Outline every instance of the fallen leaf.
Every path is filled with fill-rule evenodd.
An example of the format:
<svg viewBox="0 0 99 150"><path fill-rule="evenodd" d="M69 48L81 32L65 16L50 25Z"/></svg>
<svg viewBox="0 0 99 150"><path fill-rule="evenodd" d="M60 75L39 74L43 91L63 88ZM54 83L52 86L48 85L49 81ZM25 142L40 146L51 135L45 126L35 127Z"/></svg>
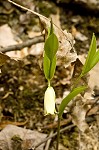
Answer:
<svg viewBox="0 0 99 150"><path fill-rule="evenodd" d="M59 40L59 49L57 53L57 57L60 59L62 59L63 64L66 68L67 67L72 63L70 62L74 62L76 60L77 56L77 55L73 47L74 43L74 41L73 36L69 33L66 32L68 31L64 31L54 23L53 22L54 26L54 29L55 33ZM20 5L10 0L7 0L11 3L12 3L17 6L34 14L38 16L40 20L41 26L41 28L42 34L45 29L45 37L47 37L49 26L50 28L50 19L49 19L46 17L34 11Z"/></svg>
<svg viewBox="0 0 99 150"><path fill-rule="evenodd" d="M55 24L53 22L54 26L54 32L58 38L59 42L59 48L56 55L57 55L58 60L58 64L60 64L64 66L65 68L69 66L71 63L72 62L74 62L77 58L77 53L75 51L74 47L73 47L75 42L73 37L71 33L68 33L65 29L64 31L59 27ZM44 18L40 17L40 21L42 25L42 31L45 30L45 39L47 36L46 37L48 30L50 27L50 22Z"/></svg>
<svg viewBox="0 0 99 150"><path fill-rule="evenodd" d="M89 83L88 82L89 86L93 89L96 85L99 89L99 64L98 62L95 66L89 73L90 74Z"/></svg>
<svg viewBox="0 0 99 150"><path fill-rule="evenodd" d="M87 105L85 105L83 101L83 97L81 96L77 96L75 102L76 105L75 106L73 109L72 114L72 119L75 125L77 125L77 127L78 127L80 131L84 132L89 128L88 124L87 124L85 119L86 115L86 114L88 110L89 109Z"/></svg>
<svg viewBox="0 0 99 150"><path fill-rule="evenodd" d="M85 35L78 31L77 30L73 25L72 27L72 33L76 40L78 40L83 42L87 40L89 39L85 36Z"/></svg>
<svg viewBox="0 0 99 150"><path fill-rule="evenodd" d="M7 47L8 46L17 44L17 43L14 38L14 36L11 29L8 25L9 24L6 24L0 27L0 46L3 47Z"/></svg>
<svg viewBox="0 0 99 150"><path fill-rule="evenodd" d="M0 66L4 65L9 59L10 61L10 57L0 52Z"/></svg>
<svg viewBox="0 0 99 150"><path fill-rule="evenodd" d="M73 71L71 84L73 85L77 80L80 75L81 74L83 65L79 58L78 57L74 63L73 62L74 67ZM87 85L88 85L89 75L88 73L87 75L83 76L80 80L76 86Z"/></svg>

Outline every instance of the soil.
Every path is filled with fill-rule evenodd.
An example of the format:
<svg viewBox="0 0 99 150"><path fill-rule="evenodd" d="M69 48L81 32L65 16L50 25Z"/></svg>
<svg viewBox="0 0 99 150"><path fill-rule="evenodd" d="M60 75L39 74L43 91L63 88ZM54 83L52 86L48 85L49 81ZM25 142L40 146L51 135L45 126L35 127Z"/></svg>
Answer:
<svg viewBox="0 0 99 150"><path fill-rule="evenodd" d="M35 129L42 132L50 134L51 129L43 128L46 126L53 123L55 116L44 116L43 101L44 93L47 87L47 82L44 76L43 71L38 64L39 56L28 55L20 61L11 60L1 67L0 82L0 127L1 131L8 123L13 124L34 130ZM60 10L60 20L62 29L65 29L73 33L74 28L88 38L88 39L82 42L78 39L76 39L75 49L79 55L87 53L93 32L94 32L98 41L98 47L99 45L99 17L88 14L84 15L74 10L71 10L62 6L58 6L52 2L50 3L46 1L40 2L35 2L35 9L47 17L51 14L56 14L57 6ZM8 23L13 30L17 31L17 36L19 36L24 42L28 37L27 31L32 29L32 27L36 25L39 29L38 18L35 16L30 14L25 11L9 5L5 7L4 3L0 2L0 7L2 10L0 13L0 25ZM56 92L56 98L62 98L65 91L69 91L71 83L71 67L65 68L61 66L57 66L55 76L52 81L52 84ZM60 143L65 147L61 150L78 150L79 129L76 126L71 129L66 131L60 135ZM49 150L54 150L56 142L56 136L52 141ZM96 96L99 97L99 89L94 87ZM68 118L68 113L64 113L63 118L66 119ZM28 5L32 4L33 5L31 0ZM55 7L54 12L51 8ZM49 7L45 9L45 6ZM68 125L72 123L70 121ZM24 2L26 6L27 3ZM55 128L54 131L58 128ZM20 19L24 19L23 21ZM63 127L66 125L62 126Z"/></svg>

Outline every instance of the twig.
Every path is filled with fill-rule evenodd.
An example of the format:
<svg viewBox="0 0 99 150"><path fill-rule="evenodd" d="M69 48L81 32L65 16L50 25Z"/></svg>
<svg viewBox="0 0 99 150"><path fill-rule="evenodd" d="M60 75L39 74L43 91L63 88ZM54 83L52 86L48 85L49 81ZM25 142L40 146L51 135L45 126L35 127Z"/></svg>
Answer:
<svg viewBox="0 0 99 150"><path fill-rule="evenodd" d="M41 128L42 130L46 129L50 129L57 128L57 122L56 122L49 124ZM65 126L71 122L71 117L70 115L68 119L63 119L65 120L60 121L60 127L64 126L65 124Z"/></svg>
<svg viewBox="0 0 99 150"><path fill-rule="evenodd" d="M21 50L22 48L31 46L38 43L44 42L44 40L43 36L37 36L24 42L23 43L10 46L2 48L0 48L0 51L4 53L5 52L12 51Z"/></svg>
<svg viewBox="0 0 99 150"><path fill-rule="evenodd" d="M43 150L49 150L49 148L51 141L51 137L46 143L45 149ZM53 129L50 133L49 137L53 135Z"/></svg>
<svg viewBox="0 0 99 150"><path fill-rule="evenodd" d="M47 140L44 150L49 150L50 144L52 139L50 138L51 139ZM49 135L49 137L53 135L54 131L53 127ZM56 123L57 118L57 114L54 119L54 123Z"/></svg>
<svg viewBox="0 0 99 150"><path fill-rule="evenodd" d="M53 135L46 138L39 143L37 145L33 146L29 149L27 150L36 150L36 148L40 146L40 145L44 143L51 138L55 137L57 134L57 133L56 131ZM61 133L72 128L73 127L75 127L75 125L71 124L73 125L70 125L60 130L60 134Z"/></svg>
<svg viewBox="0 0 99 150"><path fill-rule="evenodd" d="M50 21L48 18L34 11L23 6L14 2L11 0L6 0L9 2L15 5L16 5L16 6L21 8L34 14L38 16L39 17L41 17L47 20L48 21Z"/></svg>
<svg viewBox="0 0 99 150"><path fill-rule="evenodd" d="M11 0L6 0L9 2L13 4L18 7L28 11L36 15L40 18L40 17L43 18L49 22L51 21L51 20L44 16L34 11L23 6L16 3ZM53 22L54 26L57 26L55 27L63 33L63 36L64 34L67 40L71 45L72 49L73 47L73 46L71 42L61 28L60 28L54 23Z"/></svg>
<svg viewBox="0 0 99 150"><path fill-rule="evenodd" d="M59 144L60 134L60 123L61 119L58 114L58 124L57 135L57 139L56 150L60 149L59 148Z"/></svg>

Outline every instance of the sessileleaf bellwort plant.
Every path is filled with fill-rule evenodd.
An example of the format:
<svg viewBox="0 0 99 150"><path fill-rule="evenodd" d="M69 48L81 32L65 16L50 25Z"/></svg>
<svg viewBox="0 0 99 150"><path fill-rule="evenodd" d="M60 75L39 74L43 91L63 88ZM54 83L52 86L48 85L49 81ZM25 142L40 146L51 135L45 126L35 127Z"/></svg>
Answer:
<svg viewBox="0 0 99 150"><path fill-rule="evenodd" d="M44 99L44 115L46 115L50 114L54 115L56 111L55 108L55 93L54 89L51 85L50 82L54 75L56 67L56 55L59 45L58 39L56 35L54 33L53 24L51 20L51 26L49 30L48 31L48 35L44 45L44 58L43 63L44 73L46 78L48 82L48 87L45 92Z"/></svg>
<svg viewBox="0 0 99 150"><path fill-rule="evenodd" d="M45 92L44 99L44 115L50 115L48 114L54 115L55 113L58 115L58 124L57 137L57 141L56 150L58 150L59 144L60 126L60 121L65 108L70 101L76 96L80 93L84 91L87 87L86 85L84 86L76 87L77 84L83 76L91 70L99 61L99 49L96 48L96 39L94 34L93 33L91 44L89 50L88 55L86 59L85 64L82 69L82 71L80 75L76 81L71 91L62 101L59 107L57 114L55 108L55 93L54 89L51 85L51 81L54 75L56 67L56 54L59 48L59 44L58 39L54 31L52 20L51 20L50 24L50 28L48 30L48 35L44 45L44 53L43 66L45 78L46 78L48 82L48 86Z"/></svg>

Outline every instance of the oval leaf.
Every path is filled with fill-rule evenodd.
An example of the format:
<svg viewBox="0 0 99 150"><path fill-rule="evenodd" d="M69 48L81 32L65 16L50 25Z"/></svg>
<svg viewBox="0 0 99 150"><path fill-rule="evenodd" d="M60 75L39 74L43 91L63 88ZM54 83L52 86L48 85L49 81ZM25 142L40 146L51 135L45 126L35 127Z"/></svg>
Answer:
<svg viewBox="0 0 99 150"><path fill-rule="evenodd" d="M44 54L44 62L43 60L44 73L47 80L51 80L53 77L55 72L56 66L56 54L54 57L52 63L50 60L47 56L48 55Z"/></svg>
<svg viewBox="0 0 99 150"><path fill-rule="evenodd" d="M53 32L48 38L45 43L44 48L45 52L47 56L50 60L51 61L52 61L58 49L59 45L57 36L56 36Z"/></svg>
<svg viewBox="0 0 99 150"><path fill-rule="evenodd" d="M49 79L49 75L50 65L50 61L45 52L44 55L43 65L44 69L44 73L47 80Z"/></svg>
<svg viewBox="0 0 99 150"><path fill-rule="evenodd" d="M53 77L55 72L56 66L56 55L55 55L51 63L50 64L50 76L49 76L51 80Z"/></svg>

